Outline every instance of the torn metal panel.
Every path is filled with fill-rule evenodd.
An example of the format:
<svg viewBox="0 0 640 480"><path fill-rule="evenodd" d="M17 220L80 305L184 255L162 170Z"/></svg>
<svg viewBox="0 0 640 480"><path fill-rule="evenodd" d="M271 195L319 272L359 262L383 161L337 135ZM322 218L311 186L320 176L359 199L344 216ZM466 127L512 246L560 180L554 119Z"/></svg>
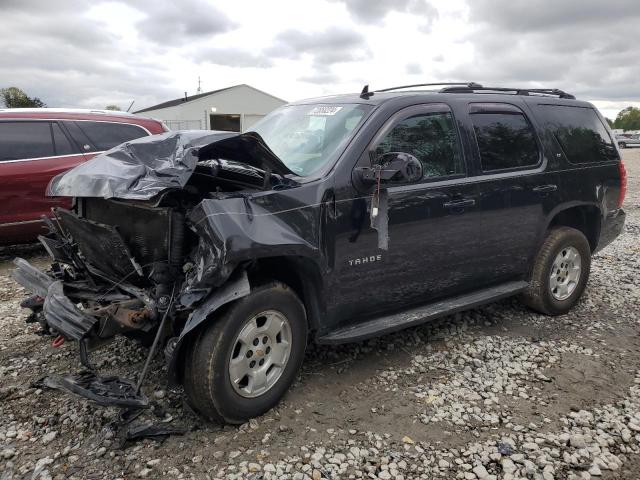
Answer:
<svg viewBox="0 0 640 480"><path fill-rule="evenodd" d="M98 321L98 318L87 314L81 310L65 295L62 281L55 281L50 286L47 293L43 307L44 315L47 322L54 329L68 338L79 340L86 336Z"/></svg>
<svg viewBox="0 0 640 480"><path fill-rule="evenodd" d="M115 226L102 224L78 216L73 213L63 209L56 209L55 212L64 228L71 236L77 245L85 260L108 276L115 279L126 278L135 274L142 275L142 270L133 257L118 230Z"/></svg>
<svg viewBox="0 0 640 480"><path fill-rule="evenodd" d="M137 392L135 384L131 381L114 376L106 377L99 377L93 372L85 371L75 375L64 376L52 375L46 377L42 380L42 384L46 387L70 392L95 402L100 405L105 406L133 407L138 408L146 407L150 401L144 394Z"/></svg>
<svg viewBox="0 0 640 480"><path fill-rule="evenodd" d="M236 160L251 166L282 175L293 174L270 150L257 133L240 134L224 132L213 133L201 131L179 131L144 137L124 143L72 169L53 178L47 189L47 195L56 196L95 197L140 200L147 200L167 190L184 188L192 175L199 159L199 150L203 160L221 158L228 160Z"/></svg>
<svg viewBox="0 0 640 480"><path fill-rule="evenodd" d="M267 196L257 195L204 200L194 207L190 213L188 219L196 233L204 240L210 262L196 265L197 270L188 281L188 289L209 288L216 286L226 279L236 265L242 261L275 255L289 255L309 257L319 257L319 232L321 204L305 204L289 195L272 193Z"/></svg>
<svg viewBox="0 0 640 480"><path fill-rule="evenodd" d="M182 435L188 432L189 428L182 426L174 426L161 423L151 424L153 423L135 423L123 427L118 431L117 438L119 438L122 446L128 441L135 441L147 438L158 441L164 440L167 436L174 435Z"/></svg>
<svg viewBox="0 0 640 480"><path fill-rule="evenodd" d="M224 286L217 290L205 301L200 304L190 315L180 335L181 338L198 326L201 322L205 320L210 313L215 311L223 305L243 297L250 293L250 284L246 272L242 271L236 278L227 282Z"/></svg>
<svg viewBox="0 0 640 480"><path fill-rule="evenodd" d="M164 352L167 360L170 383L175 384L177 375L176 366L176 362L180 355L180 350L184 343L186 336L207 319L210 314L226 304L239 299L248 295L251 290L246 271L242 271L231 279L222 287L211 294L207 300L203 302L191 312L184 327L181 332L179 337L172 339L168 342Z"/></svg>
<svg viewBox="0 0 640 480"><path fill-rule="evenodd" d="M50 286L51 286L54 280L40 270L34 267L25 260L17 257L13 260L17 268L13 270L11 274L12 278L30 292L42 298L46 297Z"/></svg>

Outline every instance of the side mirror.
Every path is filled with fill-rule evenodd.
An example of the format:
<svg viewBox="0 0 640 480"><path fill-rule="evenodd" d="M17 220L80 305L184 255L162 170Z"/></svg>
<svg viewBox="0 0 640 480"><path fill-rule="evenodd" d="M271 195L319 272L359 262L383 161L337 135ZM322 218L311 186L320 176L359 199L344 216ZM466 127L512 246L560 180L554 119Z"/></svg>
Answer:
<svg viewBox="0 0 640 480"><path fill-rule="evenodd" d="M381 183L394 183L399 184L410 183L414 183L421 180L423 176L423 170L422 163L413 155L401 152L389 152L376 157L372 167L359 167L355 169L355 173L359 181L365 185L371 185L377 183L379 178Z"/></svg>

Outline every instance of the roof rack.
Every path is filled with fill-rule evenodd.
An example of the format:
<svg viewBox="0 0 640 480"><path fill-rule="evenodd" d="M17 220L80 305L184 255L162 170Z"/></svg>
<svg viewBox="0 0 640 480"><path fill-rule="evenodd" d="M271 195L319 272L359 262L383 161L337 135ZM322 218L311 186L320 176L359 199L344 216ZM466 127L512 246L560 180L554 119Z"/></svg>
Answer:
<svg viewBox="0 0 640 480"><path fill-rule="evenodd" d="M478 87L482 89L482 86L474 82L442 82L438 83L429 83L406 85L402 86L398 86L375 90L375 92L384 92L402 89L408 88L430 86L454 86L459 87L461 86L467 89L474 89Z"/></svg>
<svg viewBox="0 0 640 480"><path fill-rule="evenodd" d="M527 96L531 95L554 96L565 99L575 99L575 96L558 89L537 89L519 88L497 87L487 87L477 84L471 84L471 83L466 86L454 86L442 88L439 92L444 93L471 93L482 92L489 93L493 92L506 93L510 93L516 95L522 95Z"/></svg>

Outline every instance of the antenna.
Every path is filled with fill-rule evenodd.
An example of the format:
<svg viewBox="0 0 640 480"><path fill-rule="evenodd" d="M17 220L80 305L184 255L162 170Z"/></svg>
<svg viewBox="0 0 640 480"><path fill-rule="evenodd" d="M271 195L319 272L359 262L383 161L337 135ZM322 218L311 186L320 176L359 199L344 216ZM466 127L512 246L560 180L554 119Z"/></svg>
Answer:
<svg viewBox="0 0 640 480"><path fill-rule="evenodd" d="M130 112L131 109L135 101L136 100L133 100L127 109L126 112Z"/></svg>
<svg viewBox="0 0 640 480"><path fill-rule="evenodd" d="M202 92L201 85L201 80L199 75L198 77L198 83L197 94L203 93Z"/></svg>

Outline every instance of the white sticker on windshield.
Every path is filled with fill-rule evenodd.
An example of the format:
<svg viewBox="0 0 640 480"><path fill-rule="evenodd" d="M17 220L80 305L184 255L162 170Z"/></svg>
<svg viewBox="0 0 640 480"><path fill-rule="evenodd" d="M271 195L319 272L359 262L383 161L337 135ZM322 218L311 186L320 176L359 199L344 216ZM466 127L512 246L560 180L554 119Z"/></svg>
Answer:
<svg viewBox="0 0 640 480"><path fill-rule="evenodd" d="M333 116L338 112L344 107L338 106L330 106L325 105L321 106L317 106L312 109L307 115L312 116Z"/></svg>

